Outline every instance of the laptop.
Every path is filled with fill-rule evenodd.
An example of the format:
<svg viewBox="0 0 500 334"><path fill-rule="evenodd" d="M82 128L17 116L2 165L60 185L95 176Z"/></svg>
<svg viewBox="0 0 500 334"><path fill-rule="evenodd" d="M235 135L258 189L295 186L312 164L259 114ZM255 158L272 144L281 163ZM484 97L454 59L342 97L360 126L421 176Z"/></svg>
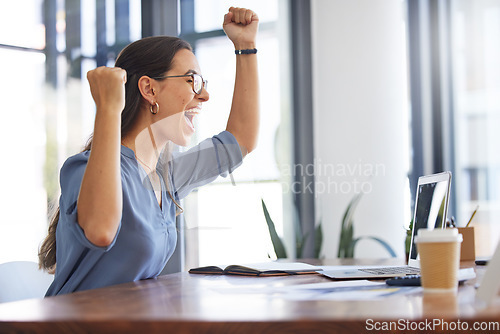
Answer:
<svg viewBox="0 0 500 334"><path fill-rule="evenodd" d="M323 275L335 279L366 279L387 278L421 273L418 253L414 241L419 229L423 228L432 229L445 227L451 180L451 172L444 172L442 173L429 175L420 177L418 180L413 220L414 226L412 233L410 251L408 265L402 266L377 267L369 268L362 267L358 268L350 266L344 270L327 270L320 272Z"/></svg>

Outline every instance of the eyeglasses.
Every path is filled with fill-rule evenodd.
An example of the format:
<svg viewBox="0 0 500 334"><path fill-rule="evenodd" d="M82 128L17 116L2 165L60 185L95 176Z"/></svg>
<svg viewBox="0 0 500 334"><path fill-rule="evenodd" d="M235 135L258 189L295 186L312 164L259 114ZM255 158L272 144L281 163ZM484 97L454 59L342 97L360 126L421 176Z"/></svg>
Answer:
<svg viewBox="0 0 500 334"><path fill-rule="evenodd" d="M203 88L207 89L207 87L208 81L203 79L203 78L200 74L192 73L193 74L180 75L170 76L154 77L151 79L159 80L169 78L187 77L191 77L192 79L192 88L194 93L198 95L201 94Z"/></svg>

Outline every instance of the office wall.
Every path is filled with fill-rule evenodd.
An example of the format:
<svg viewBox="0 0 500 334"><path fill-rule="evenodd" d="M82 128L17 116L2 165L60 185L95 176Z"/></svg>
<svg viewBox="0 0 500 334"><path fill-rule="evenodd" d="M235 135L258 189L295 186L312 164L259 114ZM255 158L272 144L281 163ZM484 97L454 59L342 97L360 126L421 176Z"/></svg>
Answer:
<svg viewBox="0 0 500 334"><path fill-rule="evenodd" d="M355 236L376 236L388 241L400 257L404 255L405 228L411 219L408 186L406 182L408 166L408 111L405 32L404 19L404 2L400 0L312 0L312 22L314 106L315 179L316 193L316 218L322 222L324 230L324 241L323 252L327 258L337 256L340 226L343 213L354 194L358 192L364 193L355 215ZM355 252L355 257L385 257L389 255L377 242L364 240L359 243Z"/></svg>

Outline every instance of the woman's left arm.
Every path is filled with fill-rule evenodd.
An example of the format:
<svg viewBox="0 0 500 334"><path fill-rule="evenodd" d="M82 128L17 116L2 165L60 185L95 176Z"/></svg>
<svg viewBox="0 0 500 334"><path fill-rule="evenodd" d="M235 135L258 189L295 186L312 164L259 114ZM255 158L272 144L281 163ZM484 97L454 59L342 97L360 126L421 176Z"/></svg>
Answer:
<svg viewBox="0 0 500 334"><path fill-rule="evenodd" d="M233 134L241 148L243 156L250 152L256 147L259 125L259 90L257 60L257 53L243 54L236 55L236 76L231 109L227 125L226 130ZM257 15L252 11L248 9L231 7L228 12L224 17L223 29L228 37L233 43L236 50L250 50L256 48L256 39L259 19Z"/></svg>

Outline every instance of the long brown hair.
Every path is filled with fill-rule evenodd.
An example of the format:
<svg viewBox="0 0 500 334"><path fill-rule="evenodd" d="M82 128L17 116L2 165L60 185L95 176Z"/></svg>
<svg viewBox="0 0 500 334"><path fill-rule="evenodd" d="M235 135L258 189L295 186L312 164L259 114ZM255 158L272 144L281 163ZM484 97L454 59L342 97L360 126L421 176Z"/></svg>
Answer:
<svg viewBox="0 0 500 334"><path fill-rule="evenodd" d="M163 75L171 69L174 56L179 50L184 49L192 51L192 49L188 42L176 37L164 36L155 36L141 39L130 44L121 51L115 63L115 67L119 67L127 71L127 81L125 85L125 106L121 116L121 136L122 138L130 131L141 108L141 103L147 103L143 100L138 87L138 81L142 76L159 77ZM42 243L40 247L38 255L39 259L39 267L50 272L54 272L56 264L56 231L60 213L58 205L51 217L48 229L48 234ZM92 134L83 150L83 151L90 150L92 145Z"/></svg>

